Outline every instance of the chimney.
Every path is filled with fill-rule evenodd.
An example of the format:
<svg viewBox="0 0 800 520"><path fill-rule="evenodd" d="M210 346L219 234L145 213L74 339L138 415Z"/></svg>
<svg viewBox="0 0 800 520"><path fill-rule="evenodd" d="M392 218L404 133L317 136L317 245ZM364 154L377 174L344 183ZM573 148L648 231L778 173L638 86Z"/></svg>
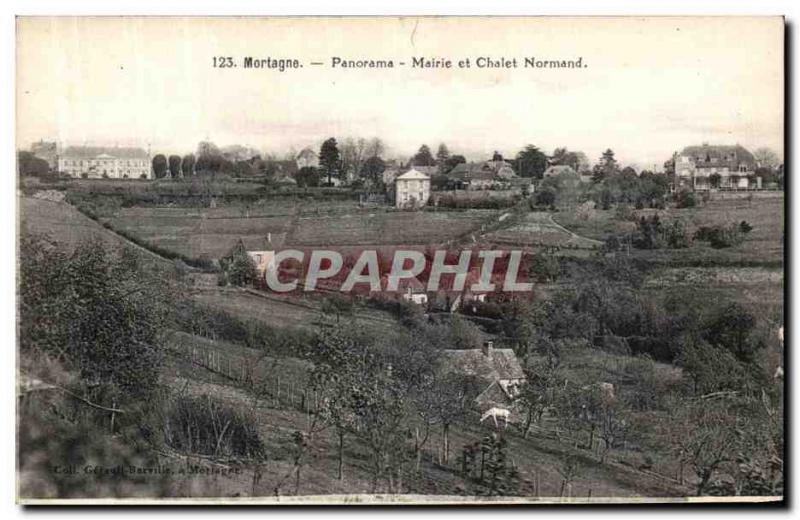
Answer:
<svg viewBox="0 0 800 520"><path fill-rule="evenodd" d="M483 355L490 359L492 358L493 348L493 340L485 340L482 347L482 351Z"/></svg>

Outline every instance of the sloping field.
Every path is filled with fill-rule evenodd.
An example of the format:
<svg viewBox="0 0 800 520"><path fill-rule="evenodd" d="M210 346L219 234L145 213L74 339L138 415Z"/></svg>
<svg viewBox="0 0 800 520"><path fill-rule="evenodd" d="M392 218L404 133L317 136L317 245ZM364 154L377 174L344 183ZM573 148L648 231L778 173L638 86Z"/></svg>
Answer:
<svg viewBox="0 0 800 520"><path fill-rule="evenodd" d="M740 246L722 249L714 249L704 242L696 242L690 249L668 250L635 251L636 255L654 262L685 264L760 264L767 263L776 266L781 264L784 251L784 195L778 192L761 194L750 201L745 198L723 197L716 193L705 206L699 201L697 207L684 209L648 210L635 211L637 217L657 213L662 220L680 219L686 223L691 234L701 226L725 225L746 220L753 228ZM635 223L615 219L615 210L595 210L589 215L580 216L577 212L560 212L553 215L555 221L574 232L587 237L602 240L615 233L629 233L635 229Z"/></svg>
<svg viewBox="0 0 800 520"><path fill-rule="evenodd" d="M299 397L301 375L292 391L285 385L279 400L269 393L256 400L246 386L232 384L186 358L176 357L174 362L181 365L180 369L167 376L170 385L197 396L211 394L232 405L253 411L261 437L267 446L268 458L260 467L262 474L258 481L253 480L253 467L245 467L241 474L220 476L213 481L214 489L208 491L209 495L230 496L274 496L276 486L282 482L281 495L293 495L296 481L298 495L351 494L368 494L371 489L371 467L367 448L352 435L345 435L343 479L338 481L337 437L335 429L327 427L310 438L312 456L307 458L299 480L295 481L292 471L293 436L296 431L306 431L314 418L306 413ZM463 446L478 441L493 430L479 423L477 415L465 424L450 428L451 458L449 464L440 464L441 427L436 425L423 449L419 473L410 464L402 479L404 493L472 496L478 492L473 483L461 477L459 455ZM504 433L509 443L508 452L520 474L520 495L536 498L536 482L541 497L557 497L561 490L562 477L559 472L568 449L563 443L541 436L533 435L524 440L516 430L509 429ZM590 456L579 456L580 471L571 488L571 497L676 496L687 492L617 463L602 465ZM232 344L223 344L183 334L176 341L235 355L250 355L251 351ZM186 496L196 486L210 485L208 479L187 476L185 481L176 479L171 493L177 496ZM267 389L280 376L301 368L301 362L283 360L288 364L280 375L276 371L264 372Z"/></svg>
<svg viewBox="0 0 800 520"><path fill-rule="evenodd" d="M329 217L321 216L317 218L301 217L287 237L287 244L302 246L321 245L335 246L395 244L412 245L426 245L447 240L479 228L482 220L493 213L488 211L473 210L462 212L367 212Z"/></svg>
<svg viewBox="0 0 800 520"><path fill-rule="evenodd" d="M128 246L140 252L144 261L151 262L167 267L172 267L172 262L152 253L118 235L82 214L78 210L66 203L43 200L26 197L19 197L19 209L20 229L34 233L47 235L53 240L71 249L83 241L96 238L101 240L110 247L119 247Z"/></svg>
<svg viewBox="0 0 800 520"><path fill-rule="evenodd" d="M383 209L376 211L361 210L351 202L316 202L294 201L295 207L283 201L276 205L228 208L184 208L146 207L122 208L101 219L113 227L158 246L192 258L216 259L227 253L239 239L263 248L269 235L273 247L290 246L303 247L324 246L399 245L425 245L444 241L478 229L481 223L493 211L477 210L458 212L396 212Z"/></svg>
<svg viewBox="0 0 800 520"><path fill-rule="evenodd" d="M230 288L209 288L194 292L192 297L196 302L225 311L245 320L256 320L277 328L299 328L314 331L325 316L319 300L289 296L279 296L267 293L256 293ZM364 309L360 308L355 311L355 317L342 317L382 333L388 333L401 330L401 326L391 314L375 309Z"/></svg>
<svg viewBox="0 0 800 520"><path fill-rule="evenodd" d="M598 241L580 236L564 228L553 221L550 214L545 212L530 212L525 217L524 221L517 225L488 234L483 237L487 241L506 245L514 245L526 247L560 247L586 249L595 249L602 244Z"/></svg>

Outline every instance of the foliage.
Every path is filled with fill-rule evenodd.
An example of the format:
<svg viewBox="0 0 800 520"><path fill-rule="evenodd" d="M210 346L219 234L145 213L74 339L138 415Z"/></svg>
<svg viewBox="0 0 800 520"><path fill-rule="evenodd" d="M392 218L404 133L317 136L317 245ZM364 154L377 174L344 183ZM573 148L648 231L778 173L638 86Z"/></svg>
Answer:
<svg viewBox="0 0 800 520"><path fill-rule="evenodd" d="M137 253L129 249L111 252L98 240L90 240L79 245L73 253L67 253L40 236L23 235L20 244L20 352L64 358L68 369L76 369L84 381L102 385L115 395L112 399L146 399L155 388L162 359L160 337L169 317L171 295L161 280L140 268Z"/></svg>
<svg viewBox="0 0 800 520"><path fill-rule="evenodd" d="M152 162L152 168L156 179L160 179L165 177L167 172L168 165L167 158L162 154L158 154L153 157Z"/></svg>
<svg viewBox="0 0 800 520"><path fill-rule="evenodd" d="M319 156L319 162L321 170L327 175L327 183L328 185L332 184L332 176L338 176L341 164L340 152L335 138L332 137L323 142L320 149Z"/></svg>
<svg viewBox="0 0 800 520"><path fill-rule="evenodd" d="M50 171L49 163L45 160L35 156L33 153L25 151L19 151L17 155L17 164L18 172L20 177L27 176L40 177L47 176Z"/></svg>
<svg viewBox="0 0 800 520"><path fill-rule="evenodd" d="M412 157L411 161L412 165L417 166L436 166L436 160L433 156L430 149L427 145L423 144L419 149L417 153Z"/></svg>
<svg viewBox="0 0 800 520"><path fill-rule="evenodd" d="M676 208L682 209L695 207L697 205L697 201L694 192L686 190L683 190L678 192L675 196L676 204Z"/></svg>
<svg viewBox="0 0 800 520"><path fill-rule="evenodd" d="M607 149L602 155L598 163L593 167L592 174L592 179L595 183L599 183L615 175L619 172L619 167L615 157L614 153L611 149Z"/></svg>
<svg viewBox="0 0 800 520"><path fill-rule="evenodd" d="M194 154L187 154L182 158L181 163L181 168L182 176L185 178L191 177L194 173L195 163L195 158Z"/></svg>
<svg viewBox="0 0 800 520"><path fill-rule="evenodd" d="M168 159L168 167L171 178L176 179L181 177L181 168L182 160L180 156L176 155L170 155Z"/></svg>
<svg viewBox="0 0 800 520"><path fill-rule="evenodd" d="M514 162L515 169L518 175L522 177L541 179L548 166L548 159L545 153L537 147L533 145L528 145L518 153Z"/></svg>
<svg viewBox="0 0 800 520"><path fill-rule="evenodd" d="M560 272L560 264L557 256L544 254L532 255L532 260L530 265L529 274L531 277L541 283L554 282L559 278Z"/></svg>
<svg viewBox="0 0 800 520"><path fill-rule="evenodd" d="M216 457L240 457L248 459L263 459L266 455L266 448L259 436L254 418L246 413L231 407L208 395L195 397L179 397L172 403L163 426L164 439L167 445L180 452L188 454L198 454Z"/></svg>

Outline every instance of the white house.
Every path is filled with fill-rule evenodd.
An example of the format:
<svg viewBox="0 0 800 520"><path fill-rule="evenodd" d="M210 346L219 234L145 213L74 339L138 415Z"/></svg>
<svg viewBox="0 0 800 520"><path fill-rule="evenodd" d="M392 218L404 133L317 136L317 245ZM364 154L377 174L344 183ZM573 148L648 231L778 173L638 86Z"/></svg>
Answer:
<svg viewBox="0 0 800 520"><path fill-rule="evenodd" d="M151 164L148 153L141 148L105 147L69 147L58 156L58 168L59 172L75 177L99 178L103 177L112 178L139 178L143 176L150 178Z"/></svg>
<svg viewBox="0 0 800 520"><path fill-rule="evenodd" d="M426 205L430 196L431 181L429 176L413 168L395 178L395 203L397 208L411 208L420 207Z"/></svg>

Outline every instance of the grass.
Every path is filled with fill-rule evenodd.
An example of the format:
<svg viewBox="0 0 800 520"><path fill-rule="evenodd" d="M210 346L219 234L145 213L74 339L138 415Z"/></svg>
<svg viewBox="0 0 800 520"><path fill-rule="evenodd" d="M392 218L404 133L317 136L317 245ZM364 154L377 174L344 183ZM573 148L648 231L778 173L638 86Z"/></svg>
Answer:
<svg viewBox="0 0 800 520"><path fill-rule="evenodd" d="M223 495L236 493L242 496L274 496L274 488L292 468L290 458L293 447L293 433L308 429L310 417L300 409L298 398L290 402L285 397L277 402L269 398L257 400L244 388L236 386L199 366L188 363L185 358L177 357L169 370L175 374L172 384L195 396L213 394L227 404L252 410L268 457L261 467L262 476L257 485L253 485L253 467L246 467L242 474L221 476L215 479L216 492ZM303 469L298 490L299 495L315 495L369 493L371 486L371 471L366 449L352 436L345 436L344 465L344 480L337 480L337 438L333 429L326 429L316 434L312 441L312 455ZM477 493L476 485L459 474L459 454L463 446L476 442L493 430L479 423L475 417L450 429L451 459L449 464L440 464L441 427L435 426L424 449L419 474L410 466L403 476L406 493L471 496ZM516 430L510 429L505 434L509 443L508 452L521 477L520 494L534 498L534 484L538 479L541 496L558 496L561 484L559 469L565 454L572 450L556 440L534 436L524 440ZM618 497L642 495L655 496L676 496L686 492L617 464L601 465L592 457L585 453L580 457L581 473L572 485L572 497ZM211 341L179 333L174 341L235 355L249 355L254 353L235 345ZM296 381L300 389L307 365L299 361L284 357L280 369L261 373L263 377L274 379L278 376ZM170 494L189 495L191 489L185 482L176 482ZM281 488L284 495L294 495L294 479Z"/></svg>
<svg viewBox="0 0 800 520"><path fill-rule="evenodd" d="M635 256L654 263L689 266L738 265L781 267L784 253L784 197L781 192L761 194L749 202L746 198L725 194L715 194L708 204L686 209L640 210L635 212L637 216L657 213L664 220L681 219L686 223L691 234L701 226L723 225L745 220L754 227L740 246L722 249L714 249L704 242L695 242L691 248L679 250L633 250ZM558 212L553 215L555 221L579 235L603 241L612 234L628 233L635 230L635 223L615 219L615 210L595 210L584 219L575 211Z"/></svg>

